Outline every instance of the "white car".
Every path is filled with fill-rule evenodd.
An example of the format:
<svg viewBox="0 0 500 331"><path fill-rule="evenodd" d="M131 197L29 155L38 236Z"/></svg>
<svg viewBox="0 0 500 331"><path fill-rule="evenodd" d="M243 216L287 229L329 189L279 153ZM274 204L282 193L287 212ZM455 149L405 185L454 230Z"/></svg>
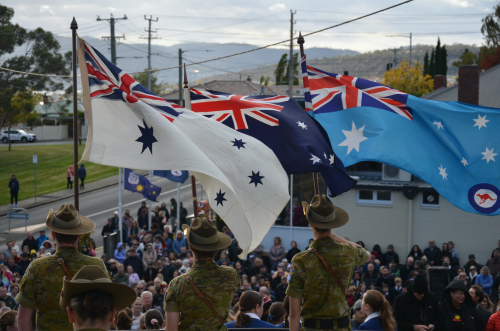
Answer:
<svg viewBox="0 0 500 331"><path fill-rule="evenodd" d="M33 142L37 140L36 135L34 134L27 133L23 130L15 130L11 129L10 132L10 139L12 142L16 141L20 141L24 143L29 142ZM3 130L0 135L0 140L4 143L8 143L9 141L9 130Z"/></svg>

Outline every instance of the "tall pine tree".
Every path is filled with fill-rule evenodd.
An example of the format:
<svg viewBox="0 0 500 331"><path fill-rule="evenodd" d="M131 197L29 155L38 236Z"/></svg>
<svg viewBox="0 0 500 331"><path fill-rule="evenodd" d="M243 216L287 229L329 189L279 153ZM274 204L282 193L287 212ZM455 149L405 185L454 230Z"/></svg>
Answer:
<svg viewBox="0 0 500 331"><path fill-rule="evenodd" d="M298 76L299 74L298 67L299 69L298 57L298 53L295 53L293 56L293 85L299 85L299 80ZM282 81L282 85L288 85L289 83L289 64L287 64L285 76L284 76Z"/></svg>
<svg viewBox="0 0 500 331"><path fill-rule="evenodd" d="M435 74L435 54L434 49L432 49L430 61L429 66L429 73L433 78Z"/></svg>
<svg viewBox="0 0 500 331"><path fill-rule="evenodd" d="M428 74L429 74L429 56L428 51L427 51L424 57L424 73L423 71L424 76Z"/></svg>
<svg viewBox="0 0 500 331"><path fill-rule="evenodd" d="M448 68L447 63L447 51L445 45L443 45L443 47L441 49L440 61L441 63L440 67L441 71L441 74L444 75L445 79L445 87L446 85L446 77Z"/></svg>
<svg viewBox="0 0 500 331"><path fill-rule="evenodd" d="M442 74L441 69L441 46L439 36L438 39L437 44L435 49L434 64L434 74L433 76Z"/></svg>
<svg viewBox="0 0 500 331"><path fill-rule="evenodd" d="M287 53L284 53L280 59L280 60L276 69L274 72L276 79L276 85L284 85L288 84L288 78L287 76L285 80L284 74L286 69L288 65L287 57Z"/></svg>

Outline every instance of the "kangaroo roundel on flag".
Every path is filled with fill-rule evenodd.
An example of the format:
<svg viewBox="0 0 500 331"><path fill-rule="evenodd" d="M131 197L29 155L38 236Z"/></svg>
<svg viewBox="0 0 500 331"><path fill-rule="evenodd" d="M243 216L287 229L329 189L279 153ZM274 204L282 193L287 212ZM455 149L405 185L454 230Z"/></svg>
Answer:
<svg viewBox="0 0 500 331"><path fill-rule="evenodd" d="M492 214L500 208L500 201L497 199L500 195L500 190L494 186L490 184L477 184L472 187L469 191L468 195L469 201L473 208L477 211L484 214Z"/></svg>

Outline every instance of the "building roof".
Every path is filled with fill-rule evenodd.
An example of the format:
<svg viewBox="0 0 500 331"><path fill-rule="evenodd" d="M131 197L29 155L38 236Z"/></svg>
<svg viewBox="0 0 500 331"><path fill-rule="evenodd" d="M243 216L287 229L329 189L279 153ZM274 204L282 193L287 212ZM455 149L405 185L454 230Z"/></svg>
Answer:
<svg viewBox="0 0 500 331"><path fill-rule="evenodd" d="M500 64L490 69L480 73L479 78L479 104L480 106L500 108ZM440 101L458 101L458 84L453 86L445 88L445 87L438 89L427 94L421 97L425 99Z"/></svg>
<svg viewBox="0 0 500 331"><path fill-rule="evenodd" d="M43 117L54 117L54 116L58 117L62 113L67 114L65 113L73 114L73 102L71 99L69 102L65 100L61 100L41 105L39 104L35 105L35 111ZM83 101L79 100L77 102L77 111L84 111Z"/></svg>

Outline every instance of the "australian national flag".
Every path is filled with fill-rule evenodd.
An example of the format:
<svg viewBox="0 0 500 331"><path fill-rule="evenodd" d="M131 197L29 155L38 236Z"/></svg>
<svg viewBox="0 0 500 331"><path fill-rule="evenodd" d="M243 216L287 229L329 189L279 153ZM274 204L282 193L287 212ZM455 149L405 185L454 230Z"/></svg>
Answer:
<svg viewBox="0 0 500 331"><path fill-rule="evenodd" d="M258 139L270 148L275 153L285 170L289 174L320 172L328 186L331 196L335 196L349 190L356 182L346 174L343 162L334 154L325 130L312 118L305 112L295 100L285 96L241 96L215 91L191 88L191 103L193 111L222 123L240 132ZM239 148L245 148L245 143L236 139L232 143Z"/></svg>
<svg viewBox="0 0 500 331"><path fill-rule="evenodd" d="M125 183L124 188L129 191L141 193L146 199L157 202L157 198L160 194L161 190L161 187L151 184L147 178L134 172L129 169L125 169L124 181Z"/></svg>
<svg viewBox="0 0 500 331"><path fill-rule="evenodd" d="M310 91L310 106L314 117L328 133L333 147L346 166L363 161L375 161L387 164L409 172L430 184L447 200L462 210L487 215L500 215L500 168L497 164L500 147L500 109L484 107L461 103L425 100L368 80L325 72L306 65L303 57L302 64L304 85L308 84Z"/></svg>

